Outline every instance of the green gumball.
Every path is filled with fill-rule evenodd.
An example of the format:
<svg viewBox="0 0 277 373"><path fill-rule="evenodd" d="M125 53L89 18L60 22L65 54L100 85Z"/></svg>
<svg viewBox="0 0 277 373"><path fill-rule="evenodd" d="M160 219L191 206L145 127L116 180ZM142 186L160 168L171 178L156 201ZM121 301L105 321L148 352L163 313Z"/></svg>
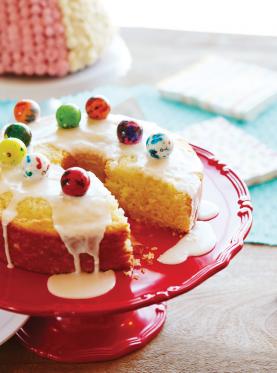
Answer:
<svg viewBox="0 0 277 373"><path fill-rule="evenodd" d="M32 133L29 127L26 125L22 123L13 123L5 127L4 134L4 138L16 138L21 140L25 145L27 147L29 146L32 138Z"/></svg>
<svg viewBox="0 0 277 373"><path fill-rule="evenodd" d="M57 109L56 113L56 117L58 124L59 127L65 129L75 128L78 127L81 119L81 112L79 108L76 105L72 104L63 104Z"/></svg>

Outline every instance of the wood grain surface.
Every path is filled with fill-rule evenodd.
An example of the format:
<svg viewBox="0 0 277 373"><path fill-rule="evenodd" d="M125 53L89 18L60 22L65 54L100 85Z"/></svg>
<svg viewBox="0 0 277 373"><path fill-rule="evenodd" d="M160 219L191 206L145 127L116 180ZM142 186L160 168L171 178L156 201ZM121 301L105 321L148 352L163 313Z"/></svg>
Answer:
<svg viewBox="0 0 277 373"><path fill-rule="evenodd" d="M192 291L173 300L168 303L168 319L161 333L146 347L132 354L111 362L84 364L60 364L39 358L27 351L13 338L0 348L0 373L83 372L119 373L123 372L146 373L159 372L172 373L177 372L200 373L236 373L277 372L277 248L257 245L247 245L234 259L228 267ZM132 52L134 61L133 68L122 83L128 85L141 83L154 84L161 78L174 72L208 52L219 51L225 55L238 57L242 60L260 63L277 69L277 42L274 38L218 35L154 30L124 29L122 33Z"/></svg>
<svg viewBox="0 0 277 373"><path fill-rule="evenodd" d="M277 268L277 249L268 247L247 245L235 258L227 268L211 278L194 290L173 300L168 303L168 317L162 332L149 344L141 350L112 362L86 364L57 364L37 357L23 348L14 338L0 348L0 372L6 373L49 372L53 373L60 372L72 373L77 372L113 372L118 373L125 372L146 373L159 371L164 373L183 372L199 373L218 372L250 372L277 372L277 301L276 290Z"/></svg>

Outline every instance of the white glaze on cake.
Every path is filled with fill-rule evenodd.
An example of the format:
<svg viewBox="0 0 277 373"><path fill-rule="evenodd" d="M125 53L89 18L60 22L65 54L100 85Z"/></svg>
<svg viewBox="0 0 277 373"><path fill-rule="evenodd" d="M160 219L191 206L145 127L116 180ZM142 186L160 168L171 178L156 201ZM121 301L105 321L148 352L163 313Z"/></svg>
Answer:
<svg viewBox="0 0 277 373"><path fill-rule="evenodd" d="M111 212L112 198L110 194L100 181L90 173L91 181L91 185L87 194L82 197L72 197L63 195L51 202L53 213L53 220L55 228L61 237L68 251L74 256L75 270L78 274L80 271L80 262L79 258L80 254L85 253L91 255L94 259L95 271L99 272L99 247L104 235L107 226L112 223Z"/></svg>
<svg viewBox="0 0 277 373"><path fill-rule="evenodd" d="M136 167L142 170L145 174L172 184L176 189L189 194L193 200L199 195L199 190L201 187L201 182L198 175L203 173L203 166L200 160L190 146L186 144L183 138L160 127L154 123L136 120L143 128L143 137L141 143L134 145L124 145L119 142L117 136L117 125L123 120L127 120L131 118L120 115L114 115L110 114L106 120L99 121L95 121L88 119L87 115L83 113L81 122L79 128L67 130L57 128L56 120L54 116L44 118L38 123L33 123L31 127L33 135L33 144L53 144L62 149L67 151L74 156L78 151L95 152L102 155L105 159L113 161L116 163L121 161L123 157L128 157L131 167ZM174 148L169 158L160 160L152 158L147 153L145 145L148 136L159 132L167 133L174 143Z"/></svg>
<svg viewBox="0 0 277 373"><path fill-rule="evenodd" d="M215 234L211 225L207 222L197 221L191 231L178 241L176 245L172 247L159 256L157 260L161 263L170 265L174 265L179 264L183 262L190 256L197 256L202 255L208 252L214 248L217 240Z"/></svg>
<svg viewBox="0 0 277 373"><path fill-rule="evenodd" d="M210 220L216 217L219 213L219 209L217 205L215 203L205 200L202 199L199 206L198 216L198 220L205 221Z"/></svg>

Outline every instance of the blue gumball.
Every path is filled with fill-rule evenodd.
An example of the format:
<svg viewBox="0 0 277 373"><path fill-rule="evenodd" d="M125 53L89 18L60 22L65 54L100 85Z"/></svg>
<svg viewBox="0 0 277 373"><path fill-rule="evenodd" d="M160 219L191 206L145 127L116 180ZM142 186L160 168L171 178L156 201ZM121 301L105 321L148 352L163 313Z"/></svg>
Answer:
<svg viewBox="0 0 277 373"><path fill-rule="evenodd" d="M163 133L159 133L149 136L146 142L146 146L147 150L151 157L157 159L161 159L168 158L171 153L173 149L173 143L167 135Z"/></svg>

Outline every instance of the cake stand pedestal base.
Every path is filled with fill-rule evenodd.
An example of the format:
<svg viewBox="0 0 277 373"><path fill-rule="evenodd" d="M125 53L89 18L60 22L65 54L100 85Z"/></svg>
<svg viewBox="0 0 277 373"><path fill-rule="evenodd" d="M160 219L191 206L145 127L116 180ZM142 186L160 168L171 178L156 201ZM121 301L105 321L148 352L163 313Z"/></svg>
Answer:
<svg viewBox="0 0 277 373"><path fill-rule="evenodd" d="M43 357L63 362L88 362L108 360L114 359L127 354L144 346L159 333L165 321L166 315L166 305L162 303L127 312L94 316L85 315L85 316L74 315L70 316L36 317L31 317L27 323L18 331L17 335L21 342L30 350Z"/></svg>

